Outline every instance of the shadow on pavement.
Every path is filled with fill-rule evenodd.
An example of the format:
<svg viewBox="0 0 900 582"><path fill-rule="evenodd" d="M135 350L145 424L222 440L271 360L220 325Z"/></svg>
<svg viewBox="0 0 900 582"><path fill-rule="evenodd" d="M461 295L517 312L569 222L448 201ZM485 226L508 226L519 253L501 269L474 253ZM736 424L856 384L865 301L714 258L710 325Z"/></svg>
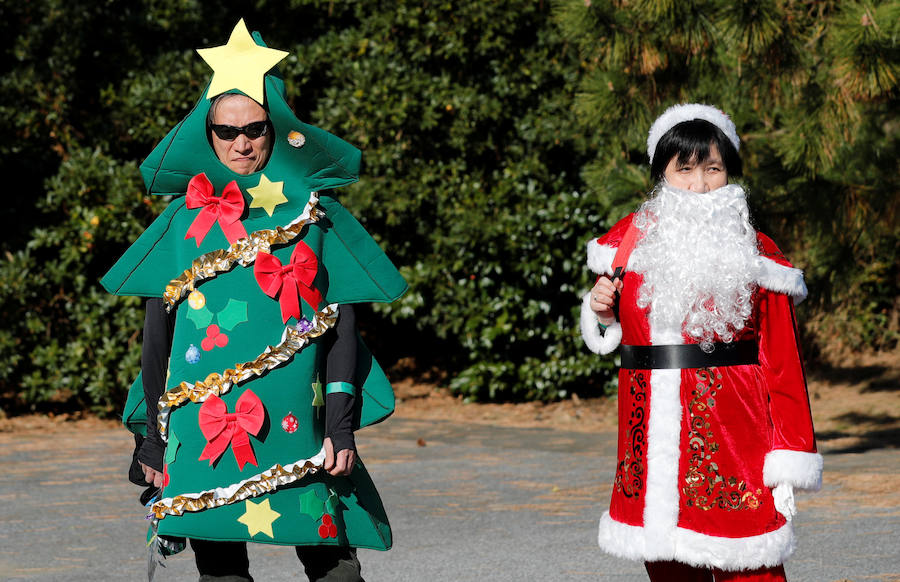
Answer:
<svg viewBox="0 0 900 582"><path fill-rule="evenodd" d="M860 453L876 449L890 449L897 448L900 443L900 418L889 414L864 414L856 412L851 412L837 416L832 419L851 426L867 425L885 428L875 428L860 434L854 431L829 430L816 433L816 437L825 449L824 454ZM829 442L835 440L853 438L854 442L846 446L833 448L829 446Z"/></svg>

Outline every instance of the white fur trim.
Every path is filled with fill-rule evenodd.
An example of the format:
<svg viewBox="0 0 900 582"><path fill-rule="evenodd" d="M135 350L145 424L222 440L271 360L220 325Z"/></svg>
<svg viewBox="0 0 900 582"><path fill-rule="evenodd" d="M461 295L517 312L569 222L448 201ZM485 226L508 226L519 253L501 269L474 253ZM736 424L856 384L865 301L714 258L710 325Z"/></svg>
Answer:
<svg viewBox="0 0 900 582"><path fill-rule="evenodd" d="M758 282L760 286L773 291L786 294L792 297L795 305L799 304L807 297L808 291L804 281L803 270L779 264L767 257L760 257Z"/></svg>
<svg viewBox="0 0 900 582"><path fill-rule="evenodd" d="M769 451L765 458L763 472L763 479L766 486L773 488L781 484L790 484L796 489L818 491L821 487L824 461L821 454L783 449Z"/></svg>
<svg viewBox="0 0 900 582"><path fill-rule="evenodd" d="M675 560L697 566L705 565L725 570L741 570L775 566L784 562L796 549L796 541L791 522L787 522L781 528L760 535L741 538L729 538L704 535L690 530L679 528L676 534L676 547Z"/></svg>
<svg viewBox="0 0 900 582"><path fill-rule="evenodd" d="M604 333L602 332L596 314L590 307L590 291L583 298L581 307L580 324L581 333L586 345L592 352L603 355L609 354L619 346L622 336L622 332L620 323L616 322L607 327Z"/></svg>
<svg viewBox="0 0 900 582"><path fill-rule="evenodd" d="M587 255L588 259L587 263L591 271L599 275L601 274L612 275L612 264L618 249L607 245L602 245L598 244L596 239L591 239L586 245Z"/></svg>
<svg viewBox="0 0 900 582"><path fill-rule="evenodd" d="M663 114L658 117L649 130L647 142L648 152L651 164L659 141L663 135L679 123L699 119L708 121L720 129L734 146L736 150L740 150L740 142L735 125L725 113L714 107L708 105L696 104L682 104L669 107Z"/></svg>
<svg viewBox="0 0 900 582"><path fill-rule="evenodd" d="M598 543L601 549L617 557L632 560L644 560L647 553L643 527L629 525L613 520L607 510L603 514L599 523ZM660 559L669 560L673 557L667 556Z"/></svg>
<svg viewBox="0 0 900 582"><path fill-rule="evenodd" d="M646 546L665 555L671 554L674 550L672 535L676 529L679 511L678 473L680 454L679 450L682 414L680 399L681 369L658 369L651 371L650 383L651 387L647 442L646 471L647 475L643 516L646 529Z"/></svg>
<svg viewBox="0 0 900 582"><path fill-rule="evenodd" d="M670 534L670 542L664 546L655 546L650 538L648 528L629 525L614 521L606 511L600 520L598 542L601 548L611 554L626 559L646 561L661 561L674 560L700 567L713 567L725 570L740 570L774 566L782 563L795 551L796 543L791 522L776 530L761 535L739 538L730 538L706 535L682 528L675 528Z"/></svg>

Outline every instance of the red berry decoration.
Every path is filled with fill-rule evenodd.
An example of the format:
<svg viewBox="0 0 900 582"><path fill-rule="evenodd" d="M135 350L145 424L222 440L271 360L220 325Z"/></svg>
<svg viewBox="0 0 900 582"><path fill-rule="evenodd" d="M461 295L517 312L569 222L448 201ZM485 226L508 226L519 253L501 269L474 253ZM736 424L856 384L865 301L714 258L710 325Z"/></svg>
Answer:
<svg viewBox="0 0 900 582"><path fill-rule="evenodd" d="M207 337L201 341L201 346L204 351L210 351L216 347L225 347L228 343L228 338L226 334L220 332L219 325L212 324L208 326L206 331Z"/></svg>
<svg viewBox="0 0 900 582"><path fill-rule="evenodd" d="M296 416L289 412L282 420L281 423L283 430L289 434L293 434L297 430L299 426L299 422Z"/></svg>
<svg viewBox="0 0 900 582"><path fill-rule="evenodd" d="M337 528L333 521L332 516L326 513L322 517L322 524L318 529L318 533L321 539L333 538L337 538Z"/></svg>

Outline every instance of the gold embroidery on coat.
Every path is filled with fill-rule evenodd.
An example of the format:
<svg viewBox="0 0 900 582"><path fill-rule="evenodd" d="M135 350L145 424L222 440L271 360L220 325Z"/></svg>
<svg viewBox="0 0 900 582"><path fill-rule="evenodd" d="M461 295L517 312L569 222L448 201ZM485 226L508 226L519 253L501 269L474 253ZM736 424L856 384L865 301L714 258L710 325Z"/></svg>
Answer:
<svg viewBox="0 0 900 582"><path fill-rule="evenodd" d="M689 405L689 425L688 444L690 452L689 465L685 475L685 485L682 490L686 498L685 505L705 510L715 507L728 511L745 510L754 510L760 507L762 490L748 491L746 483L733 476L723 477L714 458L720 447L710 426L709 419L709 410L715 407L715 398L718 391L722 388L721 377L717 370L706 368L696 370L697 385L692 393L693 397Z"/></svg>
<svg viewBox="0 0 900 582"><path fill-rule="evenodd" d="M614 484L617 490L621 492L628 498L639 497L644 485L644 448L646 429L645 407L646 403L646 389L647 383L643 372L629 371L630 381L631 404L632 408L626 431L626 438L624 455L622 461L618 464Z"/></svg>

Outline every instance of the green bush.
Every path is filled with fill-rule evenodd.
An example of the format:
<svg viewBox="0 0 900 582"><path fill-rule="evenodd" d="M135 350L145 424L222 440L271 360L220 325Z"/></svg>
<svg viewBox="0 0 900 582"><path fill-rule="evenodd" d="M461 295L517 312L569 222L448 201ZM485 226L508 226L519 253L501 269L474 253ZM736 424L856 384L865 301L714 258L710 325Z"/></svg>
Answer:
<svg viewBox="0 0 900 582"><path fill-rule="evenodd" d="M105 295L97 280L168 202L145 197L136 167L160 138L191 109L211 73L193 49L223 44L240 16L272 46L291 52L281 66L297 115L356 144L364 151L363 179L340 193L344 203L379 240L410 282L410 292L397 303L362 311L363 328L384 363L413 359L419 370L440 369L455 392L474 399L556 399L575 391L597 394L609 386L613 362L588 353L577 334L578 295L591 285L582 244L632 209L649 187L643 149L644 131L662 106L681 99L711 100L733 113L746 145L747 176L760 226L774 235L807 274L811 289L809 337L816 343L838 334L853 345L886 348L896 344L897 198L897 4L744 2L741 10L726 10L727 2L495 2L363 2L312 0L202 3L197 0L36 0L0 4L0 171L20 184L5 197L8 218L0 246L0 396L5 412L54 407L115 411L138 367L142 301Z"/></svg>
<svg viewBox="0 0 900 582"><path fill-rule="evenodd" d="M606 381L611 364L586 353L576 335L576 292L589 286L583 263L583 242L599 228L600 218L580 193L580 166L588 156L571 107L578 80L578 54L564 43L545 9L534 3L451 3L432 5L396 2L395 11L355 7L357 23L296 49L296 67L285 70L287 79L302 80L299 102L316 104L307 117L365 148L366 171L360 183L348 189L344 201L383 242L411 284L411 291L395 305L377 306L376 311L394 321L414 321L419 337L435 336L450 353L432 354L420 349L414 356L427 365L437 357L450 374L452 389L471 398L554 399L576 388L595 388Z"/></svg>
<svg viewBox="0 0 900 582"><path fill-rule="evenodd" d="M703 102L719 106L733 117L743 142L744 179L759 228L772 236L796 266L804 269L811 298L800 308L807 352L894 349L899 339L897 285L900 274L900 229L898 225L898 123L896 117L900 87L900 5L896 2L800 2L703 0L675 3L668 0L613 1L559 0L554 7L554 18L582 55L584 72L576 101L582 130L592 134L598 152L583 172L588 191L598 196L602 216L616 220L635 207L650 187L645 150L646 131L655 116L668 106L680 102Z"/></svg>
<svg viewBox="0 0 900 582"><path fill-rule="evenodd" d="M365 168L362 182L343 191L344 202L385 247L411 284L410 292L394 305L376 306L363 323L388 359L413 357L420 371L440 367L455 390L471 398L557 399L573 390L600 391L608 382L612 364L583 350L576 331L577 294L591 284L583 265L583 241L603 227L595 205L581 193L580 167L593 154L578 126L572 106L580 62L550 19L549 5L531 3L307 2L203 5L198 2L72 2L44 1L0 8L5 37L1 105L3 134L17 137L0 145L2 170L27 176L27 189L12 203L23 219L10 226L2 244L0 307L0 390L6 410L72 406L104 412L115 410L138 367L142 301L107 296L96 281L167 201L145 198L136 167L153 146L192 106L210 74L193 49L223 43L240 15L273 46L292 52L281 65L297 114L363 148Z"/></svg>

